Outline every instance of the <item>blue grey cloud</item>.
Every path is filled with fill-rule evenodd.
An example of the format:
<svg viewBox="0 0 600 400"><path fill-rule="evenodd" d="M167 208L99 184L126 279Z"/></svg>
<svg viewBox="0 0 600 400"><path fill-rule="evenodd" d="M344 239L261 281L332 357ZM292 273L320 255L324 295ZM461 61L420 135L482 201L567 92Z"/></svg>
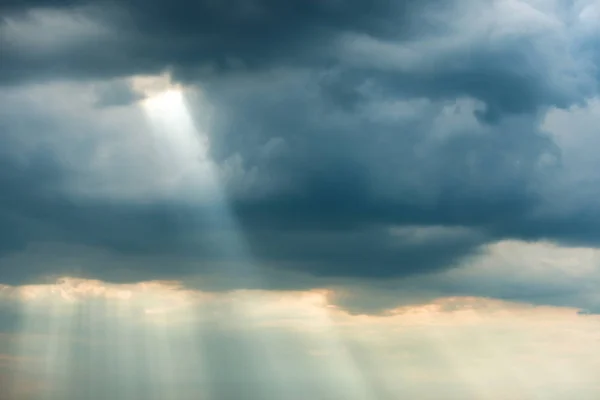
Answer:
<svg viewBox="0 0 600 400"><path fill-rule="evenodd" d="M598 211L591 203L565 198L562 208L565 169L564 150L542 124L549 110L583 106L598 93L597 43L581 16L583 5L481 4L474 2L329 2L325 1L198 3L160 1L109 3L98 1L4 2L1 40L3 109L0 113L1 173L0 251L4 257L3 280L19 283L72 270L65 263L43 262L23 264L14 258L41 243L83 249L76 257L84 275L118 280L127 275L94 259L98 251L131 260L137 271L126 279L176 278L210 270L221 263L247 262L306 272L324 278L388 278L443 271L480 252L483 244L507 238L548 239L567 244L598 245ZM151 141L138 119L135 88L120 84L131 76L169 71L176 82L198 91L214 111L208 132L210 156L224 176L223 184L230 216L219 221L212 218L222 205L195 203L185 196L129 195L141 186L160 181L158 164L146 150ZM68 102L67 96L51 88L59 83L95 87L93 105L124 105L118 110L90 110L78 96L70 107L53 110L54 102ZM206 105L189 97L189 111L200 121ZM422 228L440 228L451 234L414 236ZM98 168L102 154L119 154ZM139 262L151 255L162 262Z"/></svg>

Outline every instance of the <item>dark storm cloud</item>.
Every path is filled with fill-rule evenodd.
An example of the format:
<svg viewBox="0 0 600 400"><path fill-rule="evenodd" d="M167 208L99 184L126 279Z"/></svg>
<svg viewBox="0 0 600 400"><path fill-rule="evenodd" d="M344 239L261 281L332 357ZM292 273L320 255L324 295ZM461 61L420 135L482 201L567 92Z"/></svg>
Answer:
<svg viewBox="0 0 600 400"><path fill-rule="evenodd" d="M339 276L376 277L403 276L450 267L456 260L475 250L485 239L476 233L415 241L391 234L386 228L390 221L377 221L367 214L354 219L350 210L335 218L319 217L320 211L306 214L309 226L298 225L293 207L286 213L277 213L269 219L267 214L255 220L241 213L242 230L238 233L206 216L220 211L214 207L193 207L166 202L156 202L149 204L74 200L64 194L44 189L42 185L52 185L48 180L51 169L46 166L41 171L32 166L21 172L5 162L3 172L10 176L0 182L5 190L1 198L0 231L3 246L0 250L5 257L20 251L37 252L26 246L37 243L52 243L75 246L62 249L50 246L40 254L41 259L5 259L1 264L4 283L17 284L43 280L50 275L74 274L111 280L174 279L195 273L212 272L219 263L259 263L304 271L319 276ZM230 238L237 233L249 246L249 254L236 247L244 244ZM94 249L108 250L108 256L97 253Z"/></svg>
<svg viewBox="0 0 600 400"><path fill-rule="evenodd" d="M15 242L5 241L4 255L24 249L27 244L50 242L108 250L110 257L99 257L94 251L73 247L74 255L50 249L40 255L49 261L12 259L3 263L5 282L18 283L52 274L73 273L70 258L82 267L78 274L112 280L163 278L173 279L193 273L214 271L215 264L251 262L306 272L322 277L388 278L436 271L452 267L493 237L488 232L525 217L538 201L527 188L547 171L535 169L540 156L552 150L551 144L527 121L486 129L490 132L454 132L449 138L434 141L421 155L413 150L424 146L436 129L426 117L439 112L443 104L427 103L404 121L377 120L365 111L366 104L382 100L376 97L347 111L331 104L318 87L311 88L295 76L290 84L306 87L305 91L290 90L287 78L270 86L257 84L254 91L238 82L233 91L225 87L208 86L206 92L222 114L230 116L212 133L213 155L222 166L233 153L245 161L227 187L233 213L240 226L241 241L248 244L249 254L235 247L243 245L231 239L232 227L206 216L221 210L210 206L191 205L173 200L114 200L73 197L65 191L73 171L50 148L21 166L7 155L2 184L6 189L2 234ZM413 226L441 226L442 232L425 232L425 236L412 235ZM91 143L60 142L75 149L93 151L93 135L88 136ZM19 146L6 142L7 154L20 154ZM468 108L458 113L479 127ZM245 185L248 171L254 171L257 181ZM129 257L129 263L114 261L119 256ZM85 169L84 159L91 158L83 154L79 166ZM405 226L409 231L393 231L396 226ZM279 174L277 179L260 180Z"/></svg>
<svg viewBox="0 0 600 400"><path fill-rule="evenodd" d="M28 244L37 242L68 243L106 248L125 255L133 254L200 253L205 261L217 256L209 239L191 242L184 237L198 228L190 218L193 211L167 204L112 204L108 202L78 201L56 190L56 183L51 180L61 178L56 164L46 164L41 160L20 168L13 164L4 161L0 183L3 189L0 199L2 210L0 214L0 250L4 255L25 250ZM39 279L48 274L73 272L66 266L53 265L54 271L48 271L47 266L53 264L50 259L45 266L43 262L29 265L4 265L2 282L22 284L30 279ZM182 274L180 270L173 268L173 275ZM111 273L103 274L99 271L101 275L113 277ZM197 223L202 230L202 220ZM82 273L90 273L84 267Z"/></svg>
<svg viewBox="0 0 600 400"><path fill-rule="evenodd" d="M531 113L544 106L567 107L593 92L595 83L570 61L573 55L560 34L533 18L530 22L534 27L531 31L517 31L517 36L483 36L487 31L465 31L470 37L455 36L461 31L456 25L457 18L487 19L490 11L476 4L430 0L424 2L379 0L370 2L303 0L281 2L264 0L246 1L124 1L55 1L10 2L3 6L8 21L30 21L31 34L52 35L56 32L36 31L36 21L43 20L43 14L27 15L28 10L62 10L85 18L64 44L54 43L39 49L21 41L18 34L5 34L0 78L6 84L27 80L94 78L158 72L168 68L182 81L209 79L216 74L258 71L290 66L322 69L337 66L354 74L357 78L338 87L335 99L344 103L353 85L369 80L397 96L421 96L452 99L463 95L481 99L488 106L478 114L487 122L497 122L502 114ZM421 46L421 41L438 41L434 50ZM416 47L415 55L406 51Z"/></svg>
<svg viewBox="0 0 600 400"><path fill-rule="evenodd" d="M3 65L2 74L5 82L44 76L93 77L113 74L128 75L135 73L154 72L168 67L181 68L212 65L219 70L227 70L238 62L251 67L266 67L273 63L314 62L316 42L329 40L332 34L344 30L366 30L373 34L396 33L401 25L403 12L412 2L399 2L377 1L366 3L358 1L341 2L306 0L283 2L265 0L216 2L162 1L140 2L134 1L84 1L49 1L10 3L4 6L5 13L16 18L27 18L27 11L34 9L49 9L72 10L114 30L115 35L108 34L90 38L90 43L77 42L71 47L47 50L49 54L31 54L18 47L18 43L5 39L6 61ZM386 19L389 14L396 16L394 20ZM306 55L311 60L302 60Z"/></svg>
<svg viewBox="0 0 600 400"><path fill-rule="evenodd" d="M364 143L362 137L354 137L344 149L333 142L315 147L318 135L327 140L344 133L330 128L310 134L310 130L288 133L280 146L250 146L226 149L215 142L214 152L240 153L246 160L255 160L261 168L259 178L266 172L275 171L292 180L295 193L288 193L276 185L267 188L268 195L264 197L259 183L240 192L235 178L229 186L231 207L240 225L241 242L248 242L249 253L245 254L233 237L232 227L207 216L221 211L217 207L190 204L184 201L159 199L136 199L83 198L68 192L75 172L87 169L86 160L93 159L96 140L104 140L102 133L90 132L84 136L65 132L65 126L31 122L30 128L48 127L45 134L60 139L54 147L43 140L44 136L27 137L31 147L40 147L36 153L30 154L16 138L5 137L2 163L3 211L0 231L3 237L3 280L14 284L55 274L73 274L115 280L165 278L171 279L195 273L211 271L221 262L253 262L309 272L318 276L388 277L409 275L450 267L486 240L485 234L476 232L426 237L419 239L390 233L390 228L397 224L438 224L461 225L460 219L447 220L421 209L421 217L413 214L418 210L408 204L409 197L398 199L395 195L379 202L380 189L371 187L370 177L379 178L380 171L371 169L370 162L353 162ZM26 246L37 243L53 243L64 246L57 249L48 247L35 258L9 258L15 252L38 252ZM304 138L290 157L282 157L278 153L293 137ZM77 151L78 157L73 162L60 156ZM267 101L257 110L261 114L274 105ZM284 126L295 124L284 119L298 114L290 113L279 122ZM225 138L235 134L237 127L232 131L220 131ZM108 251L108 256L98 255L97 249ZM288 96L288 101L306 101L302 97L294 99ZM259 144L271 137L257 137ZM129 262L115 261L120 256ZM17 121L10 126L23 126Z"/></svg>
<svg viewBox="0 0 600 400"><path fill-rule="evenodd" d="M364 93L364 101L341 110L319 86L293 74L263 85L258 77L253 81L206 85L205 93L218 110L216 129L210 133L214 159L223 166L234 153L243 160L240 170L228 184L230 204L241 229L241 240L248 243L249 254L240 253L239 243L218 235L232 236L231 227L205 217L220 210L165 200L117 200L76 198L64 191L74 170L50 146L21 167L12 155L21 153L20 147L6 140L3 185L6 189L2 229L5 255L25 249L26 244L52 242L107 250L113 258L102 258L81 248L70 258L80 265L79 275L114 280L162 278L174 279L194 273L212 271L215 264L249 262L303 271L322 277L386 278L426 273L451 267L495 236L488 234L517 222L533 210L538 200L529 186L545 177L546 170L536 168L540 157L555 150L528 118L487 128L475 121L471 109L454 109L457 116L471 121L471 127L431 141L437 129L429 118L449 105L427 102L415 111L411 102L401 105L412 111L406 120L389 120L371 115L368 107L382 105L390 99ZM73 273L68 256L51 250L43 255L49 261L5 260L3 279L11 283L21 283L50 274ZM446 226L450 234L415 238L389 231L393 226ZM65 136L61 144L83 152L79 167L85 169L84 160L93 155L95 133L80 143ZM466 226L469 234L455 233L451 228ZM114 261L118 255L128 257L130 264ZM247 184L248 171L254 171L256 180ZM66 135L58 127L54 135Z"/></svg>
<svg viewBox="0 0 600 400"><path fill-rule="evenodd" d="M529 214L540 200L536 186L556 171L556 162L543 166L539 161L544 157L560 157L558 149L544 133L538 130L536 118L508 120L493 128L488 128L474 121L468 103L463 110L448 103L394 103L394 98L365 93L363 102L349 110L341 109L324 94L320 86L309 87L314 76L269 82L254 78L254 84L237 81L229 87L205 87L208 96L226 121L210 134L214 158L223 161L232 154L240 155L244 170L266 175L269 182L294 182L292 187L283 186L281 193L270 198L252 199L252 193L235 193L242 198L235 206L242 221L259 221L286 226L317 226L325 222L343 227L358 224L466 225L486 228L514 223ZM392 113L410 113L407 117L382 116L373 111L393 105ZM444 109L457 115L436 123L435 119ZM444 127L464 118L471 123L457 129ZM265 155L265 148L276 139L281 146Z"/></svg>
<svg viewBox="0 0 600 400"><path fill-rule="evenodd" d="M43 214L46 206L44 185L52 186L53 181L61 179L60 172L56 170L56 165L44 155L32 158L27 166L17 166L10 160L0 158L1 171L0 176L2 191L0 196L2 228L0 230L0 251L5 251L22 249L31 238L31 233L42 233L44 228L28 217L32 214Z"/></svg>
<svg viewBox="0 0 600 400"><path fill-rule="evenodd" d="M543 189L560 170L560 151L539 125L544 111L551 106L566 108L594 94L598 83L588 67L589 53L576 54L578 41L536 14L523 25L512 26L509 12L459 2L319 1L191 2L183 1L113 2L99 1L3 2L0 79L7 86L54 80L94 80L170 70L176 80L200 87L216 113L210 136L212 157L219 166L235 169L226 184L231 209L256 262L308 271L317 276L392 277L435 271L452 266L488 241L504 237L545 238L595 242L597 219L591 211L576 215L541 215L538 210L545 202ZM208 210L179 200L79 198L68 191L75 171L85 170L103 136L91 125L85 137L65 134L66 128L46 116L30 113L2 120L2 212L0 216L0 249L5 255L24 250L29 243L48 242L88 246L127 256L150 255L198 260L194 269L174 259L168 268L155 262L138 268L153 277L178 276L204 269L213 262L240 261L242 253L219 248L217 235L232 228L202 217ZM398 226L421 226L468 229L469 235L427 237L418 241L389 233ZM108 83L98 87L96 105L127 105L140 97L128 87ZM35 142L40 131L62 143L41 148L29 163L21 164L13 157L22 151L16 137ZM7 265L4 279L17 283L43 272L43 265ZM112 277L119 275L91 261L89 275ZM74 166L61 159L60 151L81 155ZM47 17L70 22L63 30L44 22ZM64 39L36 44L27 37L50 38L54 36ZM486 34L499 26L509 33ZM191 111L201 113L202 106L191 102Z"/></svg>

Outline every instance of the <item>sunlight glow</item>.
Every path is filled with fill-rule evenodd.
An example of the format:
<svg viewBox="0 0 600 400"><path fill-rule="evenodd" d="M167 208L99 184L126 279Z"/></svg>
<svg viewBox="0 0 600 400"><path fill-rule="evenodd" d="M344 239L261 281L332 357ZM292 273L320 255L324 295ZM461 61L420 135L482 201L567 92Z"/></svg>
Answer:
<svg viewBox="0 0 600 400"><path fill-rule="evenodd" d="M171 282L150 282L116 285L90 280L63 278L53 284L28 286L12 288L11 296L22 305L21 312L23 323L18 349L20 359L36 358L42 360L37 371L30 366L27 371L39 377L47 388L44 398L56 400L71 396L78 398L92 398L96 396L121 400L141 399L176 400L181 398L177 388L177 381L191 381L191 373L202 373L198 361L202 358L197 353L198 345L197 324L191 310L207 296L182 289L179 284ZM179 366L188 364L194 359L196 369L183 371ZM180 339L189 347L176 350Z"/></svg>
<svg viewBox="0 0 600 400"><path fill-rule="evenodd" d="M176 400L240 398L240 393L248 394L248 399L269 398L300 400L308 398L363 400L377 398L434 398L433 394L453 393L460 397L496 400L502 398L558 398L543 384L551 379L562 393L597 384L594 373L599 367L598 331L600 318L579 316L575 310L537 307L480 298L443 298L426 304L400 307L383 315L354 315L331 304L332 290L286 291L245 290L218 293L209 293L186 289L176 282L142 282L134 284L110 284L105 282L67 278L54 284L7 287L1 293L21 305L24 317L17 359L23 360L21 371L37 378L44 391L35 399L60 400L66 398L132 400Z"/></svg>
<svg viewBox="0 0 600 400"><path fill-rule="evenodd" d="M169 86L164 91L147 90L147 98L141 102L142 108L148 119L150 136L153 143L156 164L158 164L165 180L163 190L166 195L184 194L196 200L213 201L220 201L215 197L219 195L217 170L210 159L208 137L202 130L201 124L192 118L189 112L186 99L187 93L185 89L174 86ZM198 99L199 93L195 93Z"/></svg>

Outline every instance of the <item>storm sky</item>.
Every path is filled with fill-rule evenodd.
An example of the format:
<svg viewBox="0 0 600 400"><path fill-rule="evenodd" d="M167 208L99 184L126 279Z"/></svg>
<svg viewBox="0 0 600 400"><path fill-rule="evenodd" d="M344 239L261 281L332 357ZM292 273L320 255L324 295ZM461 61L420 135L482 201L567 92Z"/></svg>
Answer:
<svg viewBox="0 0 600 400"><path fill-rule="evenodd" d="M43 399L396 399L598 399L600 389L594 374L600 366L600 157L600 4L598 0L143 0L5 0L0 3L0 400Z"/></svg>

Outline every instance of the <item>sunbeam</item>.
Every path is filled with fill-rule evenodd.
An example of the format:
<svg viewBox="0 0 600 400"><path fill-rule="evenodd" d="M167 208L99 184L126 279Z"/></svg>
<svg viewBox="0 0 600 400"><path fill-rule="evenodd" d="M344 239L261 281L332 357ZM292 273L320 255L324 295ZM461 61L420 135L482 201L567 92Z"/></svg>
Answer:
<svg viewBox="0 0 600 400"><path fill-rule="evenodd" d="M593 372L598 365L597 330L599 321L549 310L537 313L517 305L488 304L480 310L474 299L449 299L426 305L409 307L378 316L350 314L330 304L331 293L326 289L297 292L249 290L211 293L187 289L175 282L145 282L133 284L113 284L97 281L63 279L54 284L11 288L20 304L23 317L16 360L22 360L13 391L27 379L34 379L45 390L29 398L37 400L59 400L63 398L133 400L213 400L245 398L255 400L267 397L294 400L305 398L367 400L378 398L437 398L427 389L432 382L437 382L439 394L449 390L455 398L497 399L499 395L512 398L532 399L539 395L554 395L540 384L550 375L563 395L579 385L594 385ZM577 348L579 364L570 363L566 358L573 349L564 345L576 338L565 321L575 321L585 334L579 337L587 346ZM550 321L558 321L563 327L555 331L547 329ZM457 304L464 304L464 309L452 309Z"/></svg>
<svg viewBox="0 0 600 400"><path fill-rule="evenodd" d="M112 345L113 357L112 369L120 371L117 377L116 388L117 398L122 399L130 399L137 400L136 395L136 360L142 356L136 351L136 345L141 338L138 337L133 326L133 321L136 319L135 306L131 300L132 294L131 290L123 290L120 297L115 303L115 319L122 323L109 324L109 334L107 338Z"/></svg>
<svg viewBox="0 0 600 400"><path fill-rule="evenodd" d="M20 299L21 311L21 333L19 337L18 353L22 358L33 357L41 361L35 365L39 367L34 373L40 377L43 386L47 388L46 396L50 399L58 399L67 394L72 357L72 352L75 338L71 334L77 309L77 305L71 294L66 291L62 285L34 286L26 286L16 293Z"/></svg>
<svg viewBox="0 0 600 400"><path fill-rule="evenodd" d="M313 311L311 317L311 327L307 333L307 338L310 348L314 349L315 353L311 354L312 364L310 368L316 372L328 397L355 400L370 400L374 395L369 387L365 376L360 367L353 358L331 317L328 298L329 290L317 290L312 292L308 302L313 304Z"/></svg>
<svg viewBox="0 0 600 400"><path fill-rule="evenodd" d="M193 381L193 376L182 366L199 365L193 361L200 358L198 338L193 332L197 329L193 306L197 299L169 283L153 282L129 285L113 285L95 281L64 279L54 284L26 287L16 291L23 305L21 312L23 322L19 336L18 359L32 358L41 360L38 370L33 370L29 364L27 371L39 377L48 388L42 398L56 400L70 396L83 399L110 398L118 400L147 399L166 400L186 398L182 390ZM180 348L184 343L191 348ZM198 367L193 373L202 373Z"/></svg>
<svg viewBox="0 0 600 400"><path fill-rule="evenodd" d="M226 258L233 261L223 263L225 270L221 270L231 281L232 287L260 287L262 280L260 267L255 263L245 238L230 210L219 179L219 169L211 162L207 136L197 122L192 119L187 107L185 89L168 84L168 78L162 81L162 90L152 90L143 103L143 107L148 116L161 163L165 163L167 169L172 169L174 182L184 180L193 187L200 188L195 199L207 201L203 195L208 194L210 206L205 208L200 218L211 232L216 232L217 245ZM286 359L283 355L283 347L276 336L248 335L241 347L245 348L240 356L249 358L251 363L261 367L270 378L256 383L263 396L275 393L278 398L294 398L298 392L293 373L297 360ZM323 318L322 322L327 331L320 346L328 348L332 355L327 358L327 373L337 375L328 390L331 396L341 396L345 398L368 399L370 395L360 371L348 354L347 350L335 335L333 326ZM238 321L244 321L264 304L249 291L244 293L244 301L235 302L231 317ZM166 343L159 346L163 355L167 354ZM146 86L155 88L160 85L155 82Z"/></svg>
<svg viewBox="0 0 600 400"><path fill-rule="evenodd" d="M216 167L212 165L208 153L208 144L201 131L196 130L187 110L183 90L173 87L148 98L144 106L155 129L158 143L166 142L164 146L167 150L162 157L177 158L174 163L179 171L194 172L198 178L198 184L203 185L219 200L215 215L220 215L219 219L211 219L211 230L226 230L221 245L224 251L238 254L239 266L229 271L232 280L238 280L242 283L260 283L260 272L253 262L251 253L228 208L218 181ZM328 392L333 396L351 399L367 400L371 395L360 370L335 332L335 329L325 315L320 315L319 320L325 330L321 335L319 346L330 353L326 360L325 376L331 376ZM295 360L285 359L282 355L283 348L276 336L252 335L249 341L245 341L245 356L253 359L256 364L269 371L269 382L262 382L262 389L266 393L276 393L276 397L291 399L298 395L298 383L294 384L293 372ZM243 321L254 308L264 306L250 295L246 300L238 304L233 317Z"/></svg>
<svg viewBox="0 0 600 400"><path fill-rule="evenodd" d="M192 95L184 88L171 84L168 76L138 78L138 87L147 93L147 97L142 103L142 107L149 120L149 128L156 151L157 162L162 166L170 177L169 185L164 188L166 193L176 193L181 190L186 191L188 201L198 207L197 222L205 225L205 230L213 239L212 241L222 257L233 262L225 262L220 272L228 273L228 278L234 282L255 285L260 279L258 270L251 260L251 255L242 233L230 210L219 176L220 170L210 157L210 145L206 132L208 121L193 119L188 109L187 96ZM204 107L208 115L210 107L203 99L201 93L196 90L193 94L196 101Z"/></svg>
<svg viewBox="0 0 600 400"><path fill-rule="evenodd" d="M208 146L207 139L201 135L196 128L192 119L187 111L183 89L168 89L163 92L147 98L143 103L143 108L151 124L150 129L155 147L156 161L165 172L169 179L164 190L176 192L190 187L196 191L195 197L214 201L218 190L214 168L208 156Z"/></svg>

